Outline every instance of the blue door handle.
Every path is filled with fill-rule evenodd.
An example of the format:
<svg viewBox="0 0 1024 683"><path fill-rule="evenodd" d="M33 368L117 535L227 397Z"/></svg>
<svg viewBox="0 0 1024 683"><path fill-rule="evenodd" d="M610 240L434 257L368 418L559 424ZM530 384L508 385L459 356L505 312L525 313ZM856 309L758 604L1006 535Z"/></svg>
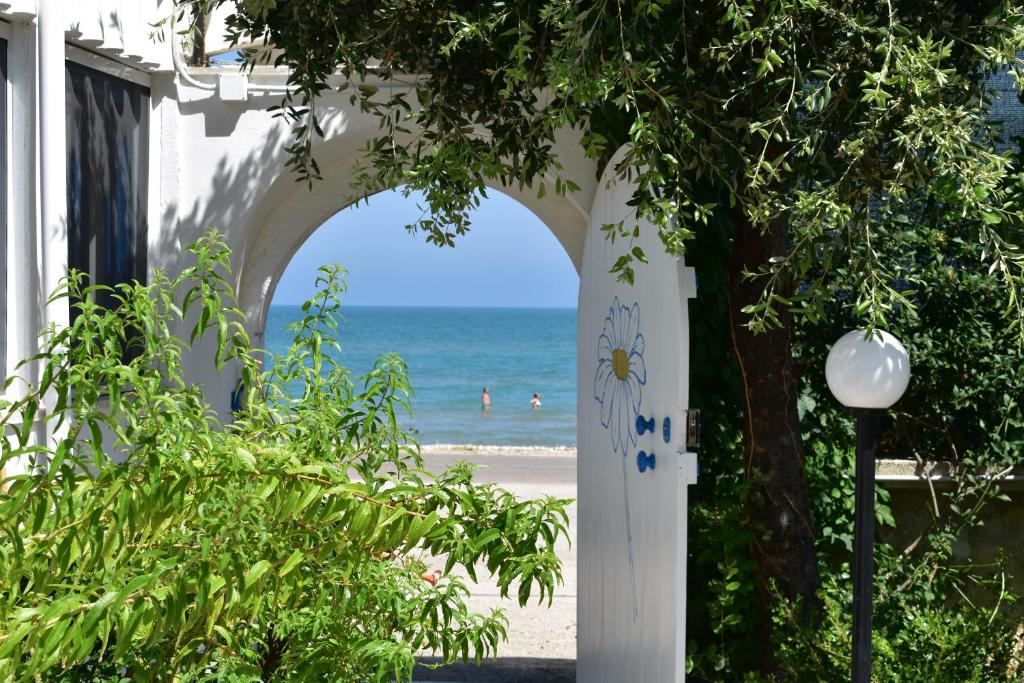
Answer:
<svg viewBox="0 0 1024 683"><path fill-rule="evenodd" d="M645 451L641 450L637 454L637 464L638 470L642 473L649 469L654 470L656 463L656 457L654 453L647 454Z"/></svg>
<svg viewBox="0 0 1024 683"><path fill-rule="evenodd" d="M654 432L655 428L655 421L654 417L646 419L641 415L637 415L636 422L636 427L638 435L642 436L646 432Z"/></svg>

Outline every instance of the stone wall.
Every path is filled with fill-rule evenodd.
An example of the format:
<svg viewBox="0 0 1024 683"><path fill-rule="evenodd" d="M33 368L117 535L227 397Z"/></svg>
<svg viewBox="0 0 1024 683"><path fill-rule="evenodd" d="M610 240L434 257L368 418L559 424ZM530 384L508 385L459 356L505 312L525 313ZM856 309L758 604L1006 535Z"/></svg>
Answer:
<svg viewBox="0 0 1024 683"><path fill-rule="evenodd" d="M947 467L942 464L934 465L926 472L914 462L902 461L879 461L876 475L880 484L891 493L891 504L896 526L878 528L878 538L900 549L906 548L930 527L937 510L942 515L948 514L947 494L954 485L949 476ZM992 500L982 512L983 524L962 534L954 544L954 556L957 561L985 564L993 563L1002 552L1006 557L1006 569L1010 579L1007 585L1013 592L1024 595L1024 468L1019 468L1000 481L1000 489L1010 497L1010 501ZM1020 619L1024 623L1024 603L1014 608Z"/></svg>

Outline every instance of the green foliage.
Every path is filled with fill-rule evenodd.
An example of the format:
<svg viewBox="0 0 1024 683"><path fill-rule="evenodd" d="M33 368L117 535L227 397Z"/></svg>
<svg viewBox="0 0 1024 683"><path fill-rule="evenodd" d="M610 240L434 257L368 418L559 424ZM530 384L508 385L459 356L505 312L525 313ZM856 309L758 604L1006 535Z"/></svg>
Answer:
<svg viewBox="0 0 1024 683"><path fill-rule="evenodd" d="M742 442L742 396L738 369L732 352L727 305L727 272L719 265L728 259L730 224L718 215L719 230L697 234L687 259L694 264L701 289L698 297L690 301L691 324L691 403L702 410L701 472L696 486L691 488L689 503L690 550L687 599L688 677L694 680L742 680L742 675L758 668L758 614L754 561L749 549L752 538L744 498L746 490Z"/></svg>
<svg viewBox="0 0 1024 683"><path fill-rule="evenodd" d="M932 643L953 662L950 680L998 680L1010 631L982 608L958 611L933 597L953 570L952 544L999 495L993 477L1019 458L1022 420L1020 345L1024 325L1021 165L993 114L993 74L1010 73L1012 98L1024 66L1024 16L1018 2L755 0L462 3L433 0L366 2L347 0L192 0L206 7L230 5L232 31L272 42L295 90L277 112L293 124L292 165L306 181L317 177L315 100L338 69L350 81L352 101L379 118L382 133L367 148L368 166L358 173L357 194L397 185L424 192L429 208L414 227L444 246L469 229L469 211L491 182L565 193L575 188L558 161L556 141L575 140L601 166L623 142L632 145L618 172L638 181L631 206L655 224L667 249L701 268L701 296L695 303L693 403L704 410L706 430L701 479L692 497L692 537L703 541L691 564L689 592L692 677L729 682L751 676L768 630L750 604L771 594L749 550L761 529L752 528L742 498L755 483L739 443L743 416L763 408L745 403L729 339L728 321L739 317L757 332L786 323L786 311L796 314L798 352L808 368L820 368L829 344L852 326L885 326L906 341L915 365L915 383L883 437L883 453L951 462L955 483L914 549L879 550L890 561L880 576L879 595L890 595L878 612L887 663L908 677L943 679L928 663L901 665ZM851 536L851 424L823 390L819 370L803 376L801 403L808 472L823 576L824 626L815 657L802 648L799 627L779 648L779 661L800 677L840 680L847 561ZM635 226L628 221L604 229L622 251L613 271L628 282L643 254L635 251ZM748 273L729 259L728 238L740 229L764 237ZM761 288L741 311L728 309L728 279L754 278ZM409 91L367 87L369 75L409 80ZM968 567L961 572L983 586L992 568ZM883 497L879 522L894 521ZM991 665L970 657L991 651ZM782 385L786 377L758 377Z"/></svg>
<svg viewBox="0 0 1024 683"><path fill-rule="evenodd" d="M478 614L467 609L467 582L448 572L436 585L422 579L430 557L473 578L481 565L495 576L503 594L550 600L561 575L553 544L566 531L565 500L519 500L496 487L473 483L471 467L462 464L436 476L424 471L414 443L399 427L397 415L411 395L402 359L385 355L365 377L354 379L333 360L341 270L322 269L317 296L304 306L305 318L294 325L292 349L262 372L231 300L227 250L213 233L191 247L197 263L175 279L156 271L150 284L119 285L110 310L94 303L100 288L82 286L83 276L74 273L55 297L55 306L70 302L77 311L70 326L45 331L40 354L21 365L22 374L38 370L38 381L7 380L6 390L21 397L0 406L5 434L1 461L8 472L28 463L28 472L6 477L0 501L0 673L3 680L300 680L363 681L410 680L416 652L435 651L445 660L492 655L506 633L502 613ZM228 424L213 413L197 386L186 383L181 362L193 343L208 335L216 337L216 365L239 367L246 387L241 409ZM49 441L37 437L43 427L55 435ZM174 331L191 328L187 342Z"/></svg>
<svg viewBox="0 0 1024 683"><path fill-rule="evenodd" d="M276 111L294 126L289 162L305 181L319 177L314 145L320 131L314 103L336 71L345 76L352 101L378 118L382 133L369 143L355 189L360 196L397 185L424 192L429 209L415 225L433 242L446 246L469 228L469 214L490 183L526 185L538 192L572 192L581 179L566 176L555 143L571 139L602 164L626 141L632 144L618 171L637 180L632 206L652 221L669 251L681 253L698 233L714 229L714 209L729 208L746 230L785 231L789 239L748 274L764 284L761 299L745 308L755 330L779 324L782 307L818 318L831 297L820 277L850 263L855 296L844 303L860 319L880 326L893 307L912 305L906 290L895 286L901 264L878 253L883 239L904 245L915 231L896 227L916 220L907 206L918 205L932 217L961 219L973 226L967 239L983 247L1016 324L1024 319L1024 299L1019 295L1024 267L1019 235L1021 203L1006 184L1021 168L1005 151L1005 136L988 119L994 97L989 76L1003 70L1017 76L1024 68L1024 15L1018 4L1001 0L967 3L945 0L858 1L656 0L581 3L558 0L476 3L437 0L252 2L240 0L187 0L181 4L209 8L227 5L229 33L237 40L263 38L276 47L277 64L289 66L292 91ZM634 224L605 226L623 250L613 270L629 282L643 253L635 248ZM409 89L378 88L365 84L369 76L412 82ZM808 284L798 293L790 289L797 279Z"/></svg>
<svg viewBox="0 0 1024 683"><path fill-rule="evenodd" d="M893 309L885 325L907 344L914 365L911 386L880 431L880 457L944 463L953 478L950 486L927 489L917 528L907 528L915 519L894 519L892 494L879 486L876 510L878 533L874 611L875 681L1018 681L1022 643L1018 632L1020 612L1011 585L1016 585L1001 564L957 556L956 541L985 523L985 512L1005 502L998 477L1019 463L1024 415L1018 399L1024 382L1022 350L1004 318L1005 300L987 275L988 266L978 247L960 233L970 227L952 220L939 226L918 226L911 248L884 240L879 246L881 258L901 260L901 282L914 306ZM723 259L725 246L698 237L691 251L701 279L701 297L692 303L700 325L693 325L693 398L704 410L706 429L700 482L691 495L691 538L702 540L692 545L688 618L690 680L705 681L757 680L759 615L754 608L758 578L750 550L751 531L741 500L749 485L744 476L744 453L738 438L743 418L733 360L721 354L729 333L719 322L729 313L722 276L714 264ZM806 364L799 400L818 553L823 577L821 622L813 626L800 622L798 606L775 602L773 652L783 680L842 680L849 676L852 589L850 571L853 531L853 419L837 405L824 383L823 365L830 345L859 320L846 303L856 296L856 275L845 266L826 281L834 299L820 318L798 317L796 352ZM903 536L908 540L897 547L886 541Z"/></svg>
<svg viewBox="0 0 1024 683"><path fill-rule="evenodd" d="M876 581L873 626L873 682L896 683L928 681L979 683L1018 680L1019 644L1014 637L1015 625L1008 616L1005 602L997 601L990 607L979 606L959 598L967 584L993 590L996 598L1009 598L999 586L981 585L975 571L943 566L926 585L915 587L899 581L910 577L900 576L901 558L895 557L887 546L876 554L877 570L884 580ZM778 655L784 681L841 680L848 677L852 626L848 569L844 572L829 575L821 592L825 606L822 625L813 629L802 626L785 602L776 618L777 626L786 634L781 640Z"/></svg>

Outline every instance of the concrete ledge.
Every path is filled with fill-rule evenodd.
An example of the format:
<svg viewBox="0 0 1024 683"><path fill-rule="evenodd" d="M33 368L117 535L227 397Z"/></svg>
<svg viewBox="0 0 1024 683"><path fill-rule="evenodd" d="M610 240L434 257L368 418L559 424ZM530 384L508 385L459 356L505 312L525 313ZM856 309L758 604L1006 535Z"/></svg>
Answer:
<svg viewBox="0 0 1024 683"><path fill-rule="evenodd" d="M952 486L951 463L944 461L932 461L922 464L912 460L881 459L876 462L876 481L888 488L914 488L927 487L929 481L935 486ZM1007 473L992 472L985 476L998 479L1001 486L1008 488L1024 488L1024 466L1017 466Z"/></svg>

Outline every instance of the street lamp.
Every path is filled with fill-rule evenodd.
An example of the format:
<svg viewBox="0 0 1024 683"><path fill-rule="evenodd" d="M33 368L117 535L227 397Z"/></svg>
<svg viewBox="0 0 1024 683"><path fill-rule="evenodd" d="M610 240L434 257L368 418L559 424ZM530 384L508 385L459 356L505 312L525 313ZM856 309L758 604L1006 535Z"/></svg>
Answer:
<svg viewBox="0 0 1024 683"><path fill-rule="evenodd" d="M863 330L854 330L841 337L828 353L825 370L828 386L833 395L857 417L857 443L855 469L855 504L853 582L853 642L852 679L854 683L869 683L871 675L871 639L874 521L874 481L878 418L903 395L910 378L909 357L903 345L889 333L877 330L870 334Z"/></svg>

